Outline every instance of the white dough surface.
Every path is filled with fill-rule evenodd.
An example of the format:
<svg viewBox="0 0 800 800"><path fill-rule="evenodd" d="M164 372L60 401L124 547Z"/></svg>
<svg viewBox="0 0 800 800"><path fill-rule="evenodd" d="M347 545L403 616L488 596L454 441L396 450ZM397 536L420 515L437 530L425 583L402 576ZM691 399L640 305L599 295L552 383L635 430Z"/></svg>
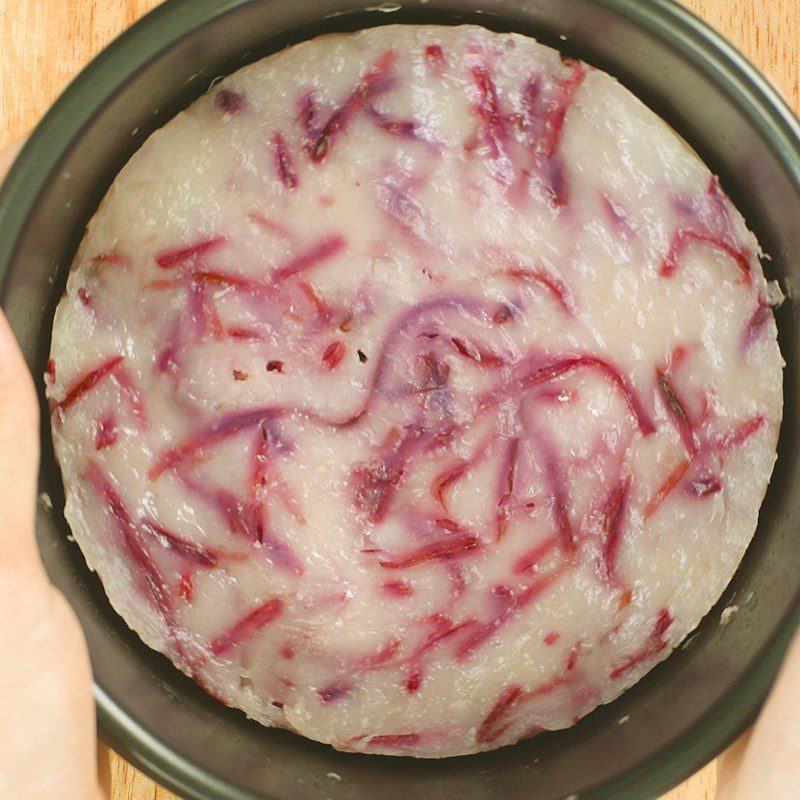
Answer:
<svg viewBox="0 0 800 800"><path fill-rule="evenodd" d="M695 628L727 586L752 537L773 466L782 411L782 363L772 309L776 292L763 275L757 242L705 164L668 126L610 76L519 35L462 27L390 26L304 42L233 73L150 138L119 174L88 227L55 318L47 387L71 530L117 611L144 641L226 703L258 720L348 750L430 758L504 747L541 730L567 727L641 678Z"/></svg>

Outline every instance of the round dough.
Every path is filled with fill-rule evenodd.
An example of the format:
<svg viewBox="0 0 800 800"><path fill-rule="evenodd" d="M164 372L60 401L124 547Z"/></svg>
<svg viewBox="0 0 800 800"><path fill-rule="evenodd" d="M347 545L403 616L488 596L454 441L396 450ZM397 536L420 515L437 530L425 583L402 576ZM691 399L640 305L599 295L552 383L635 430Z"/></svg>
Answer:
<svg viewBox="0 0 800 800"><path fill-rule="evenodd" d="M232 74L150 138L119 175L87 229L54 323L52 358L46 377L71 529L117 610L140 637L222 700L268 726L282 726L345 750L437 757L502 747L542 729L566 727L641 678L698 624L729 582L753 533L773 464L782 408L782 365L771 306L776 295L762 273L755 239L706 167L674 132L611 77L521 36L468 27L391 26L305 42Z"/></svg>

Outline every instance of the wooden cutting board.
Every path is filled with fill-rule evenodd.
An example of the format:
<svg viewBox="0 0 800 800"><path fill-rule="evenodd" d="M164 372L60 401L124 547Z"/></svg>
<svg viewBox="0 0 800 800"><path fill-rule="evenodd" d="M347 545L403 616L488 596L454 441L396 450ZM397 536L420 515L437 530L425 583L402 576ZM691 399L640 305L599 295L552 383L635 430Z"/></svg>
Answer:
<svg viewBox="0 0 800 800"><path fill-rule="evenodd" d="M35 123L66 84L95 53L139 17L158 4L157 0L0 0L0 148L24 135ZM734 43L778 86L796 110L800 110L800 17L797 0L686 0L686 4ZM155 784L114 753L100 746L100 768L110 788L110 800L175 800L175 796ZM717 779L717 762L714 762L661 800L713 800Z"/></svg>

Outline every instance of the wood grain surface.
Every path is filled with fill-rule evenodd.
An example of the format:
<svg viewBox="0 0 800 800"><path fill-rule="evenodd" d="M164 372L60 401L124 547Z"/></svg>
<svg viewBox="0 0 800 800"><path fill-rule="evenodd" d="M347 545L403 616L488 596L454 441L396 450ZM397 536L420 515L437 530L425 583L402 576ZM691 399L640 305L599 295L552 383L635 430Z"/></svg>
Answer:
<svg viewBox="0 0 800 800"><path fill-rule="evenodd" d="M25 135L69 81L93 55L134 21L157 4L157 0L0 0L0 148ZM734 43L775 83L796 110L800 110L800 7L797 0L685 0L687 5ZM174 796L137 771L114 753L100 746L100 770L108 776L111 800L176 800ZM716 789L717 765L715 761L662 800L713 800Z"/></svg>

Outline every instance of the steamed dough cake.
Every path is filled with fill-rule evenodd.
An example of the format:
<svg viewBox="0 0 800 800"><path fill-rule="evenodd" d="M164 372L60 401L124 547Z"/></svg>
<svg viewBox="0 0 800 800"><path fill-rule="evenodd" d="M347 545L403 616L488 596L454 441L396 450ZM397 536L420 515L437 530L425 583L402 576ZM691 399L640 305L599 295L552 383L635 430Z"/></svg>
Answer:
<svg viewBox="0 0 800 800"><path fill-rule="evenodd" d="M122 170L87 229L55 319L47 386L71 529L117 611L142 638L220 699L266 725L286 727L344 750L438 757L498 748L545 729L567 727L641 678L694 628L725 589L751 539L771 472L782 411L782 364L771 305L777 296L760 269L758 244L714 176L674 132L611 77L524 37L465 27L392 26L307 41L236 72L153 135Z"/></svg>

